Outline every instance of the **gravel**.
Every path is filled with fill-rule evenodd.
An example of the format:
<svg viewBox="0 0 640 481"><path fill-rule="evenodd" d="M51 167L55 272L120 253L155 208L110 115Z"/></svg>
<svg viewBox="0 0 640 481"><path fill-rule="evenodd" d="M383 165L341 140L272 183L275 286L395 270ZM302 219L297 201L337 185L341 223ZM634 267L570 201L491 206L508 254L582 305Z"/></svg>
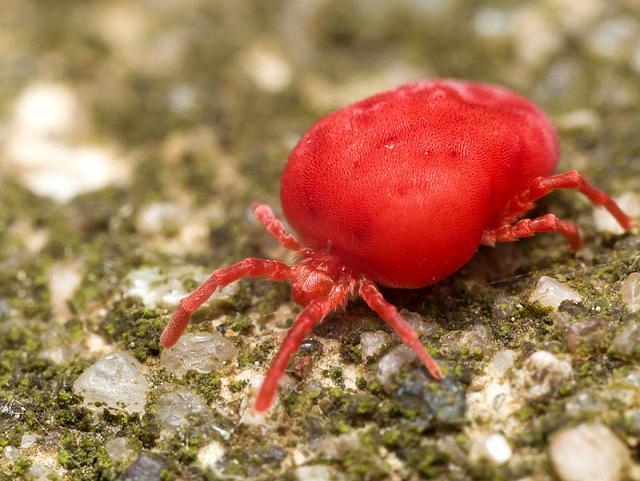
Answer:
<svg viewBox="0 0 640 481"><path fill-rule="evenodd" d="M618 481L622 479L624 471L629 463L629 450L608 427L598 423L589 423L561 430L552 436L549 447L549 456L557 476L563 481Z"/></svg>

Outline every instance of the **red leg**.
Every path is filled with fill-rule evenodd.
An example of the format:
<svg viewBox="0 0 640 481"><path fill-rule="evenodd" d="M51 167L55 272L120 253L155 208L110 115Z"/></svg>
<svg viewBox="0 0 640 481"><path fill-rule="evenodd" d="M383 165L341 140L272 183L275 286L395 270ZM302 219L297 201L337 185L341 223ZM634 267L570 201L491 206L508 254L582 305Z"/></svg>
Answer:
<svg viewBox="0 0 640 481"><path fill-rule="evenodd" d="M208 279L190 294L181 300L178 308L161 335L160 342L164 347L170 347L175 344L188 324L191 314L207 300L217 289L225 286L245 276L254 277L266 277L277 281L289 279L291 267L279 261L248 258L227 267L215 270Z"/></svg>
<svg viewBox="0 0 640 481"><path fill-rule="evenodd" d="M569 243L572 250L576 251L582 248L582 243L579 231L575 224L561 220L553 214L548 214L537 218L520 220L514 224L504 225L498 228L485 231L482 236L482 244L493 246L497 242L511 242L516 241L521 238L531 237L537 233L548 232L557 232L566 238Z"/></svg>
<svg viewBox="0 0 640 481"><path fill-rule="evenodd" d="M632 218L625 214L610 196L597 188L585 180L583 176L575 170L572 170L567 172L546 177L539 177L533 180L530 186L525 192L518 196L504 217L505 221L510 221L521 215L533 207L535 201L555 190L562 188L577 189L589 199L593 204L602 206L608 210L616 219L625 230L630 230L634 227Z"/></svg>
<svg viewBox="0 0 640 481"><path fill-rule="evenodd" d="M256 400L255 407L256 411L263 412L269 408L274 398L278 383L286 369L291 355L296 352L300 344L318 323L331 311L345 303L350 292L349 284L337 284L326 297L311 301L300 314L287 334L267 373Z"/></svg>
<svg viewBox="0 0 640 481"><path fill-rule="evenodd" d="M253 206L254 213L256 217L263 225L270 235L271 235L284 247L291 250L298 251L302 250L304 247L299 242L294 235L287 232L286 229L280 220L276 218L272 210L268 205L256 203Z"/></svg>
<svg viewBox="0 0 640 481"><path fill-rule="evenodd" d="M368 279L361 280L359 291L361 296L372 310L376 312L399 336L405 344L413 350L433 378L437 380L441 380L443 376L437 363L426 350L419 340L418 336L408 323L399 315L395 306L387 302L372 281Z"/></svg>

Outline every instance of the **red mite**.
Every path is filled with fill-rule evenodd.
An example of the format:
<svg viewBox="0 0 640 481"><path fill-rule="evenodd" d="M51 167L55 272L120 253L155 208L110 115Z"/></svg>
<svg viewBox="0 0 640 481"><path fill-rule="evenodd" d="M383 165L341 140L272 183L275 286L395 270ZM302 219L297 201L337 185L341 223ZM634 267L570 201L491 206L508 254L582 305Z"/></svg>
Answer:
<svg viewBox="0 0 640 481"><path fill-rule="evenodd" d="M299 237L289 233L266 204L254 205L255 216L281 245L298 253L301 261L291 266L275 260L249 258L213 272L205 282L182 301L160 338L164 348L176 344L192 313L218 289L245 276L290 282L294 300L304 307L288 333L263 382L255 406L258 412L266 411L272 403L279 380L300 343L325 316L358 294L398 335L415 352L433 378L441 380L441 370L395 307L385 300L375 284L401 288L418 288L434 284L460 269L474 255L480 244L492 246L497 242L510 242L542 232L557 232L566 238L574 251L582 248L578 227L551 214L533 218L520 218L533 208L537 200L559 188L577 189L595 204L604 206L627 231L634 223L607 194L590 185L576 170L554 175L560 150L556 133L548 117L531 102L499 86L456 80L431 80L410 84L364 99L332 113L313 125L304 135L288 159L282 177L280 194L284 215Z"/></svg>

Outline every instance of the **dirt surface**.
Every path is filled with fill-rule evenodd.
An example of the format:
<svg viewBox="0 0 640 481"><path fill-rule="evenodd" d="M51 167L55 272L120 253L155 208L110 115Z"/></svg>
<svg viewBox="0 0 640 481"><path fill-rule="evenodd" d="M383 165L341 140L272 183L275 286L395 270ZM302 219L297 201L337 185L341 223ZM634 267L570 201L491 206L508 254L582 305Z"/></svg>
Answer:
<svg viewBox="0 0 640 481"><path fill-rule="evenodd" d="M483 249L460 272L438 285L416 291L383 291L411 320L448 375L443 383L432 383L414 360L398 349L400 341L359 301L320 325L292 361L275 408L262 418L251 412L251 400L285 332L299 310L285 285L243 280L197 312L189 332L214 334L226 361L178 373L161 354L157 338L180 296L197 285L210 270L253 255L293 261L261 228L247 210L254 200L268 201L279 214L278 179L289 151L315 119L349 102L421 77L452 77L499 83L522 93L546 109L558 127L562 149L561 170L578 169L640 216L640 4L635 0L464 1L460 0L251 0L23 1L0 5L0 480L173 480L521 480L574 479L575 468L601 462L611 470L602 479L640 479L638 447L640 432L640 341L638 280L640 236L607 232L606 223L578 193L557 192L540 202L537 213L553 212L580 225L587 247L575 256L558 235L543 235L511 245ZM142 390L142 405L87 405L75 384L81 374L110 353L123 353ZM530 298L545 275L581 296L555 306ZM571 465L573 448L582 452L595 452ZM609 449L597 449L598 440L608 440Z"/></svg>

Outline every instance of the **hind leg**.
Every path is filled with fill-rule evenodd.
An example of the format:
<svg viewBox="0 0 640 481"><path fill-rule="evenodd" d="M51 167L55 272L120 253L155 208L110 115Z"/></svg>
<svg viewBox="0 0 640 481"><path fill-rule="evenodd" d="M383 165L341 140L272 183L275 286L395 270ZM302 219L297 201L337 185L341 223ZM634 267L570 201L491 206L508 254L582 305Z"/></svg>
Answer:
<svg viewBox="0 0 640 481"><path fill-rule="evenodd" d="M625 214L622 210L610 196L597 188L585 180L583 176L575 170L572 170L567 172L545 177L539 177L533 180L530 186L521 194L517 196L503 215L504 223L510 223L518 217L534 207L536 201L554 191L561 188L574 189L578 190L590 200L593 204L602 206L608 210L616 219L623 228L628 231L632 229L634 225L632 218Z"/></svg>
<svg viewBox="0 0 640 481"><path fill-rule="evenodd" d="M513 242L519 239L533 236L537 233L550 232L557 232L567 239L573 252L581 249L582 243L579 231L575 224L561 220L553 214L548 214L543 216L531 219L523 219L512 224L507 224L497 228L484 231L481 240L482 244L492 246L497 242Z"/></svg>

